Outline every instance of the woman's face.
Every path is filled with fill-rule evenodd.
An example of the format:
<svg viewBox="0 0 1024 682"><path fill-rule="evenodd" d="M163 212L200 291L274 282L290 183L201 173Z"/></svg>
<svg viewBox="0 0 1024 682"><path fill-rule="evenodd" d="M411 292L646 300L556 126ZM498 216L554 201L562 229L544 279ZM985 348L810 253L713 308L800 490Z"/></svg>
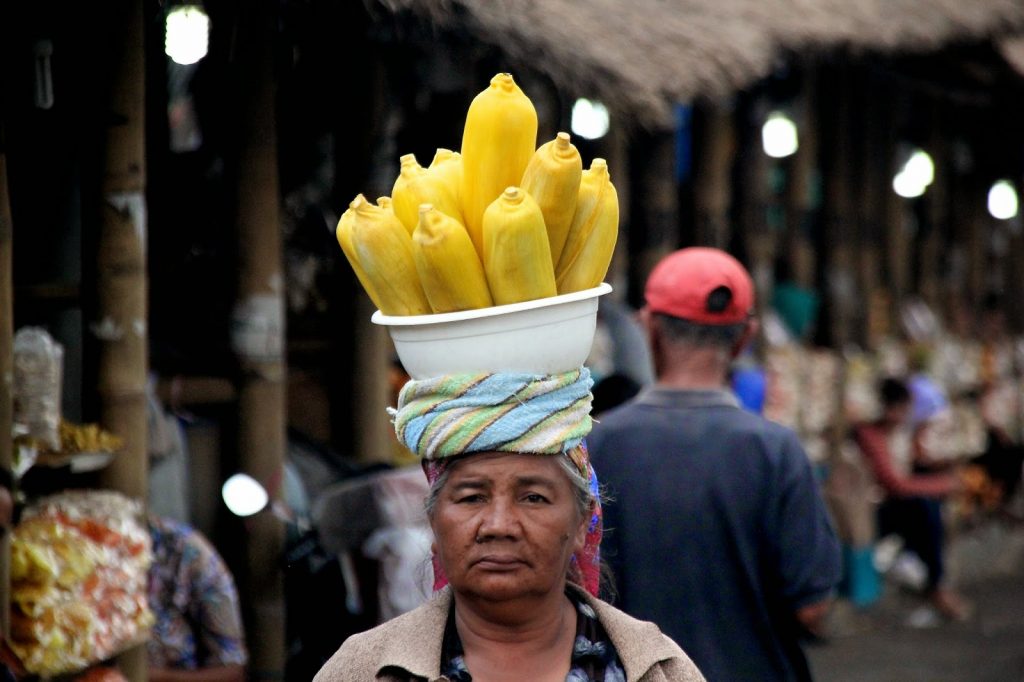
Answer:
<svg viewBox="0 0 1024 682"><path fill-rule="evenodd" d="M431 519L435 540L435 551L453 588L457 593L494 601L530 596L541 596L563 589L571 555L583 548L586 532L586 518L579 515L571 483L554 456L501 453L483 453L471 456L452 465L448 479L438 496Z"/></svg>

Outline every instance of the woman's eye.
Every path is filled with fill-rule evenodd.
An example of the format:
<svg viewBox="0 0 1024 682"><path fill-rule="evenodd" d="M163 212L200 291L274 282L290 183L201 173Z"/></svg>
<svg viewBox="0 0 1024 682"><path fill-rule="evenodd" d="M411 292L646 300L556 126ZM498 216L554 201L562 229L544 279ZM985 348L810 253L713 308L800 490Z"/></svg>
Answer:
<svg viewBox="0 0 1024 682"><path fill-rule="evenodd" d="M536 493L530 493L524 496L524 500L531 503L545 503L548 501L547 498L540 494Z"/></svg>
<svg viewBox="0 0 1024 682"><path fill-rule="evenodd" d="M481 501L483 498L483 496L479 494L473 494L471 495L465 495L456 499L456 503L472 503Z"/></svg>

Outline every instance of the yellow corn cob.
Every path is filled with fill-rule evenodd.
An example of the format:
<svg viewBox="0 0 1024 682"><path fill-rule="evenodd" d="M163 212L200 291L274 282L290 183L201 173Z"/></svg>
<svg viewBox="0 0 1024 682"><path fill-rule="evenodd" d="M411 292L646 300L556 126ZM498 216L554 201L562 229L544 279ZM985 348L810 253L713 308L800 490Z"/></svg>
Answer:
<svg viewBox="0 0 1024 682"><path fill-rule="evenodd" d="M563 251L555 271L560 293L566 293L570 284L575 287L582 281L587 281L600 269L599 277L604 278L610 260L618 228L618 203L616 191L610 180L606 160L595 157L590 168L582 173L576 208ZM598 232L602 237L591 246L586 247L593 232ZM577 267L581 268L580 272L568 278L568 272ZM600 278L593 286L601 282ZM608 251L607 260L604 254Z"/></svg>
<svg viewBox="0 0 1024 682"><path fill-rule="evenodd" d="M379 309L386 315L410 315L429 314L431 309L418 277L412 252L412 238L398 219L392 212L364 201L355 206L352 230L352 242L357 258L379 300Z"/></svg>
<svg viewBox="0 0 1024 682"><path fill-rule="evenodd" d="M616 190L609 181L599 205L592 229L576 259L556 280L559 295L596 287L604 280L613 256L618 234L619 209Z"/></svg>
<svg viewBox="0 0 1024 682"><path fill-rule="evenodd" d="M489 307L493 305L482 265L470 238L462 225L429 204L423 204L420 208L420 220L413 234L413 252L416 268L425 293L434 313L440 313Z"/></svg>
<svg viewBox="0 0 1024 682"><path fill-rule="evenodd" d="M361 204L366 202L365 197L360 193L350 204L348 209L344 212L339 220L336 230L336 237L346 258L356 275L358 280L377 308L381 308L380 299L374 290L372 283L358 260L352 240L352 233L355 220L355 209Z"/></svg>
<svg viewBox="0 0 1024 682"><path fill-rule="evenodd" d="M444 184L448 189L451 196L459 207L458 214L454 216L464 223L461 207L461 187L463 179L463 163L461 154L445 148L438 148L430 165L427 170Z"/></svg>
<svg viewBox="0 0 1024 682"><path fill-rule="evenodd" d="M446 185L436 176L420 166L413 154L406 154L401 157L401 170L392 190L392 207L395 214L411 235L417 225L419 217L419 206L423 203L430 203L446 214L457 219L461 219L461 210L456 200Z"/></svg>
<svg viewBox="0 0 1024 682"><path fill-rule="evenodd" d="M538 204L543 214L551 250L553 268L558 263L571 225L576 205L582 173L582 159L576 147L571 144L569 134L560 131L555 139L539 147L531 159L523 175L522 186Z"/></svg>
<svg viewBox="0 0 1024 682"><path fill-rule="evenodd" d="M500 305L554 296L557 292L546 230L540 208L529 194L517 187L509 186L486 210L483 217L483 262L489 288L495 304Z"/></svg>
<svg viewBox="0 0 1024 682"><path fill-rule="evenodd" d="M533 104L517 85L510 74L502 73L492 77L489 87L474 98L468 110L462 142L463 175L461 197L464 223L478 251L482 255L483 244L482 227L484 212L508 186L519 186L525 169L535 150L538 121Z"/></svg>

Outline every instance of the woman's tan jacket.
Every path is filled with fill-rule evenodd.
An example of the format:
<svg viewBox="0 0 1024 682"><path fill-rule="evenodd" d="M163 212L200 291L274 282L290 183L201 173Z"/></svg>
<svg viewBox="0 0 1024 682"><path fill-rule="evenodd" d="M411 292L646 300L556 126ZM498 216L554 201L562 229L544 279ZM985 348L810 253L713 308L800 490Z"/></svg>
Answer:
<svg viewBox="0 0 1024 682"><path fill-rule="evenodd" d="M426 604L368 631L349 637L314 678L314 682L367 682L378 680L393 682L445 682L449 679L440 675L440 660L443 635L452 600L450 588L445 588ZM652 623L640 621L570 585L593 608L617 651L627 677L627 682L703 682L704 678L695 665L678 646Z"/></svg>

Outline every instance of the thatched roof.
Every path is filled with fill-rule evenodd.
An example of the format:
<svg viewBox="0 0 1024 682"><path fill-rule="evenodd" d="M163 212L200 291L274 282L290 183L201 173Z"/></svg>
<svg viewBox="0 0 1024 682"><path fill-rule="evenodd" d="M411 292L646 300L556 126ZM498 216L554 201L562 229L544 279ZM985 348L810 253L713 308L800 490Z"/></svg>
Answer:
<svg viewBox="0 0 1024 682"><path fill-rule="evenodd" d="M771 73L781 56L790 50L837 49L918 53L934 50L951 43L996 40L1024 32L1024 0L377 0L393 12L406 10L438 27L463 31L483 42L498 46L510 57L544 73L570 93L595 95L617 110L652 126L670 122L671 103L701 97L716 98L742 89Z"/></svg>

